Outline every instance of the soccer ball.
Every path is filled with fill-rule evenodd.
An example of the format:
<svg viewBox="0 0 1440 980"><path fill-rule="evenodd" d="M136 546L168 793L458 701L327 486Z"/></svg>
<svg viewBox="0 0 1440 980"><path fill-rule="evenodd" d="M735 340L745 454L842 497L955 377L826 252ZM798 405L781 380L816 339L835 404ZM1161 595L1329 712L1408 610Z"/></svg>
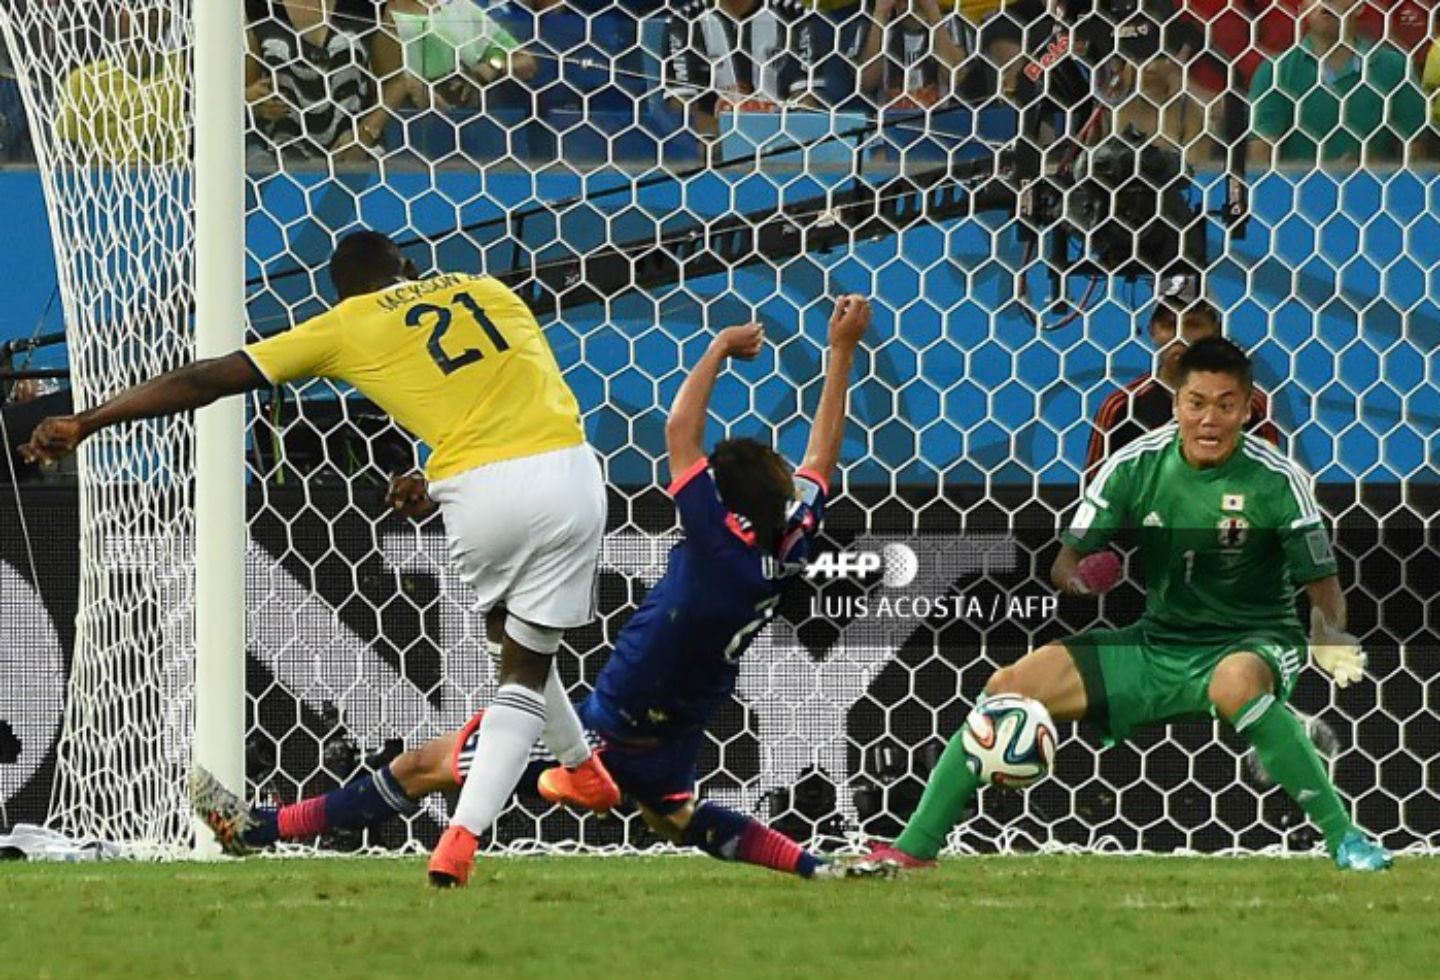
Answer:
<svg viewBox="0 0 1440 980"><path fill-rule="evenodd" d="M1039 701L1016 695L1000 695L981 702L968 715L962 733L962 744L970 768L981 781L1004 787L1017 788L1028 786L1045 777L1050 772L1054 759L1057 736L1054 723L1045 707Z"/></svg>

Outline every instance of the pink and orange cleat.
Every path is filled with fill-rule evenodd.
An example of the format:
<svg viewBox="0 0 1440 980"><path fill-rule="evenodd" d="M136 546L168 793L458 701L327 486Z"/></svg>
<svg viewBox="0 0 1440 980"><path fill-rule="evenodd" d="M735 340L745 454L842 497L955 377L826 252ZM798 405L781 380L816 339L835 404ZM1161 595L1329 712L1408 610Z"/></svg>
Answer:
<svg viewBox="0 0 1440 980"><path fill-rule="evenodd" d="M558 766L544 770L538 781L539 793L549 802L588 809L602 815L619 805L621 798L620 790L604 766L598 753L594 753L584 762L572 769Z"/></svg>
<svg viewBox="0 0 1440 980"><path fill-rule="evenodd" d="M468 882L478 844L477 837L464 827L453 823L444 832L431 856L428 866L429 883L432 887L441 888L464 887Z"/></svg>
<svg viewBox="0 0 1440 980"><path fill-rule="evenodd" d="M871 842L868 856L869 860L879 863L888 863L904 870L917 870L932 869L938 866L937 860L916 858L890 844L881 842Z"/></svg>

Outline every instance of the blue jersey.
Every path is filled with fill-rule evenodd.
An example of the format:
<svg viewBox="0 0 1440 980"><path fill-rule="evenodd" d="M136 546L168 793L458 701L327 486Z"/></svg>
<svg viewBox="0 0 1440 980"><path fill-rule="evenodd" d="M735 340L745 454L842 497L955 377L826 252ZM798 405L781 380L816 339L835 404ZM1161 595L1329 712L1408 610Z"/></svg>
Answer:
<svg viewBox="0 0 1440 980"><path fill-rule="evenodd" d="M802 573L821 523L826 487L820 478L803 470L794 474L799 497L789 505L785 532L774 554L759 549L745 521L725 509L704 458L674 480L670 488L685 537L670 550L665 575L653 586L622 631L588 701L587 724L619 737L660 738L701 729L735 689L740 660L758 633L773 616L786 581Z"/></svg>

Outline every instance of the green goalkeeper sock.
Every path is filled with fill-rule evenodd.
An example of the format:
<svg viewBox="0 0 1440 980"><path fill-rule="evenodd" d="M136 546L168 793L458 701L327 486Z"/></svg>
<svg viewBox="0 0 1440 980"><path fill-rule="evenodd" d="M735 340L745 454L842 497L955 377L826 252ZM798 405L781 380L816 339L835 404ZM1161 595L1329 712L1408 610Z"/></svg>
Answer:
<svg viewBox="0 0 1440 980"><path fill-rule="evenodd" d="M980 782L967 763L962 743L963 726L951 739L931 775L918 806L894 846L910 856L924 860L933 860L943 847L950 832L961 819Z"/></svg>
<svg viewBox="0 0 1440 980"><path fill-rule="evenodd" d="M1246 703L1237 714L1233 724L1236 731L1244 735L1253 746L1266 772L1297 802L1307 815L1323 832L1328 850L1333 854L1352 825L1345 807L1328 777L1314 746L1299 719L1272 694L1266 693Z"/></svg>

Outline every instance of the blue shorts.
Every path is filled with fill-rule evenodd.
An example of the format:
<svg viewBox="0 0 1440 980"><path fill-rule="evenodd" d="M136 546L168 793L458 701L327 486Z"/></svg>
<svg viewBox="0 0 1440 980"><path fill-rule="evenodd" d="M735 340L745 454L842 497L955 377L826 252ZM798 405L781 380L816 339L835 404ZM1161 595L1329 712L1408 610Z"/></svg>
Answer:
<svg viewBox="0 0 1440 980"><path fill-rule="evenodd" d="M667 737L619 735L597 725L590 698L576 706L583 723L599 736L603 762L621 790L646 808L661 815L672 814L693 800L696 778L696 764L704 736L702 729Z"/></svg>
<svg viewBox="0 0 1440 980"><path fill-rule="evenodd" d="M592 724L593 713L588 699L575 705L581 720L598 739L597 751L602 753L603 762L621 790L646 808L661 815L670 815L693 800L697 760L704 736L703 729L663 738L616 735ZM451 765L457 783L463 783L474 755L482 710L461 729ZM555 760L551 759L541 765L553 765Z"/></svg>

